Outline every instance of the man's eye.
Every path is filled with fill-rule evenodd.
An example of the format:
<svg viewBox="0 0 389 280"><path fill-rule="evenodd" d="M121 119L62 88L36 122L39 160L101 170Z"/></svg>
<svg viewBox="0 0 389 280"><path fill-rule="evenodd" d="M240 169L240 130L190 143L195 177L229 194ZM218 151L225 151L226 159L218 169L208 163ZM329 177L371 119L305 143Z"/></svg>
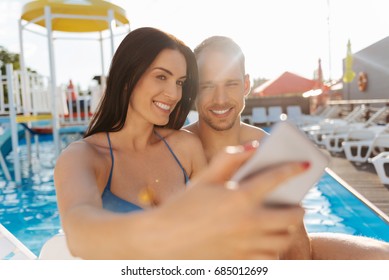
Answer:
<svg viewBox="0 0 389 280"><path fill-rule="evenodd" d="M207 85L209 84L205 85L201 85L203 86L199 87L203 90L211 89L215 87L212 85Z"/></svg>
<svg viewBox="0 0 389 280"><path fill-rule="evenodd" d="M185 82L186 81L177 81L176 84L181 87L183 87Z"/></svg>

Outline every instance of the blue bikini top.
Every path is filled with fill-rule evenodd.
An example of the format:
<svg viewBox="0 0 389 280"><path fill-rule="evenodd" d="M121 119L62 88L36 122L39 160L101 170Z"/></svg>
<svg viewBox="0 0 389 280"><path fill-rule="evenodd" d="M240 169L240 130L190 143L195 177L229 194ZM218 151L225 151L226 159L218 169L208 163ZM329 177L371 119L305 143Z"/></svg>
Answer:
<svg viewBox="0 0 389 280"><path fill-rule="evenodd" d="M103 208L115 212L119 212L123 213L142 210L141 207L123 199L117 196L111 192L111 183L114 165L114 158L110 138L108 132L106 133L110 150L111 159L112 163L108 180L103 192L102 195ZM185 181L185 185L189 181L189 177L186 172L179 160L165 139L155 131L154 132L165 144L183 172Z"/></svg>

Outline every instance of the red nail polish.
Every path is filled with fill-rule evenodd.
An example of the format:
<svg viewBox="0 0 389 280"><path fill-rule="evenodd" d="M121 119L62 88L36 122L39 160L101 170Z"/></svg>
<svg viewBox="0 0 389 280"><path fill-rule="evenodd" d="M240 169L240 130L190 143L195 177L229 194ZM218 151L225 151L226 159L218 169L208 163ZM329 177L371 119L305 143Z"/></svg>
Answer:
<svg viewBox="0 0 389 280"><path fill-rule="evenodd" d="M306 161L304 162L301 163L301 164L304 170L306 170L310 168L311 164L310 162Z"/></svg>
<svg viewBox="0 0 389 280"><path fill-rule="evenodd" d="M249 142L243 145L244 150L247 151L255 150L259 145L259 141L255 140L250 142Z"/></svg>

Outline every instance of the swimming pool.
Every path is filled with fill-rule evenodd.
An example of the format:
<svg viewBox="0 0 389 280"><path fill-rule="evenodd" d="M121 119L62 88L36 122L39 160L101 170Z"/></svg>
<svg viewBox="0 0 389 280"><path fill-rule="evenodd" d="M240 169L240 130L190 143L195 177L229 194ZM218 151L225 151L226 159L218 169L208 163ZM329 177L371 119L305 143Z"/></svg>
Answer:
<svg viewBox="0 0 389 280"><path fill-rule="evenodd" d="M60 221L57 206L55 190L53 182L53 171L54 147L50 138L42 138L39 144L40 161L37 157L37 153L33 149L31 169L27 162L27 149L25 144L21 141L20 150L22 161L22 171L23 183L22 187L17 187L14 183L5 181L2 174L0 178L0 222L33 252L38 255L44 242L60 231ZM308 232L333 232L346 233L354 235L360 235L377 238L389 242L389 224L346 188L330 173L325 173L319 181L309 192L303 201L303 205L306 209L305 222ZM6 157L7 163L12 161L11 154Z"/></svg>
<svg viewBox="0 0 389 280"><path fill-rule="evenodd" d="M31 169L28 165L27 147L23 141L20 142L20 152L22 176L22 186L18 187L14 182L7 182L2 174L0 182L0 223L12 233L32 251L38 255L43 244L47 239L59 232L60 227L60 223L53 180L53 172L54 146L52 141L44 141L51 138L41 137L39 148L40 160L37 159L37 153L33 146ZM6 158L7 164L12 175L13 172L12 157L10 153Z"/></svg>
<svg viewBox="0 0 389 280"><path fill-rule="evenodd" d="M346 185L338 181L336 174L334 174L329 169L321 178L317 184L309 191L303 201L303 205L306 210L305 218L304 219L308 232L334 232L373 237L382 240L389 242L389 225L388 221L377 213L364 202L350 191Z"/></svg>

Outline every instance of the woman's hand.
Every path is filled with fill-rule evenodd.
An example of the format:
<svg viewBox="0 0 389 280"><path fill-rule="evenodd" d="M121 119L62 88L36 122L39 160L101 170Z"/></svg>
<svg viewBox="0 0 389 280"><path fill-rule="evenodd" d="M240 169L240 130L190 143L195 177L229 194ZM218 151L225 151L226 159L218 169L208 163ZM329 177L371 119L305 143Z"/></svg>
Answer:
<svg viewBox="0 0 389 280"><path fill-rule="evenodd" d="M215 157L208 168L193 181L187 191L174 196L152 212L154 222L150 224L144 224L152 227L144 238L153 238L147 244L153 245L144 247L144 253L160 259L277 259L280 253L288 248L292 239L292 234L301 223L304 213L302 207L269 208L262 205L262 201L267 194L285 180L301 173L307 168L305 163L288 163L272 167L242 182L238 185L227 182L239 166L252 155L252 151L246 151L241 147L228 147L226 151Z"/></svg>

